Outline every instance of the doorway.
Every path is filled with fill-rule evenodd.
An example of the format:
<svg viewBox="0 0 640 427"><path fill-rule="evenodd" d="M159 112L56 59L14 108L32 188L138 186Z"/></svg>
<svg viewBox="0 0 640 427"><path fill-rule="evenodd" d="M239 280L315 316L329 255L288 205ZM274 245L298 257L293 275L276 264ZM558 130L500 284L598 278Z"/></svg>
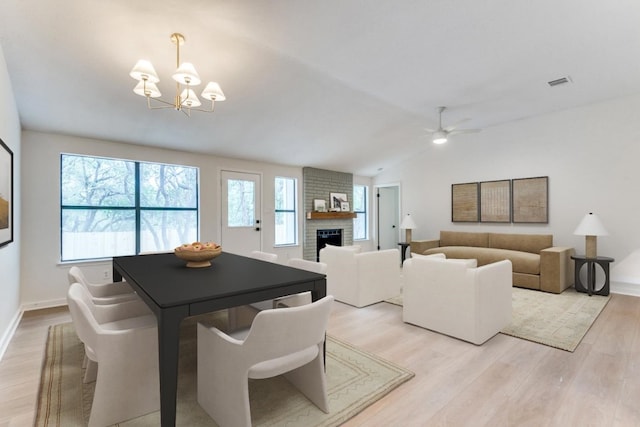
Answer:
<svg viewBox="0 0 640 427"><path fill-rule="evenodd" d="M400 190L399 185L390 185L388 186L378 186L376 190L377 207L376 205L377 229L377 246L378 250L392 249L398 247L399 239L399 224Z"/></svg>
<svg viewBox="0 0 640 427"><path fill-rule="evenodd" d="M261 244L262 226L260 217L261 207L261 178L259 174L230 171L222 170L221 175L221 244L226 252L244 255L248 255L254 250L261 250Z"/></svg>

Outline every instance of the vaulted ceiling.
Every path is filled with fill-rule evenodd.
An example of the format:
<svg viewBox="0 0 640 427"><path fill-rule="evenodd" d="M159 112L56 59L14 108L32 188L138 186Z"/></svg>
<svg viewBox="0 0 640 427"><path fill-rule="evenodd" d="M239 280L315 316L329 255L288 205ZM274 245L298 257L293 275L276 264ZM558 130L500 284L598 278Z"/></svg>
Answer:
<svg viewBox="0 0 640 427"><path fill-rule="evenodd" d="M425 0L421 1L343 0L190 0L3 0L0 4L0 43L6 60L23 128L285 164L316 167L371 176L429 148L431 144L424 129L437 126L437 106L446 105L445 124L466 120L461 127L485 128L516 120L640 92L640 3L636 0ZM175 49L168 36L175 31L186 36L181 52L182 59L193 63L204 81L217 80L228 98L217 104L214 114L194 113L190 118L172 109L149 111L143 98L131 92L136 83L128 73L140 57L152 61L160 77L159 89L170 99L175 88L170 77L175 67ZM552 88L546 82L569 75L572 83ZM474 134L453 136L451 143L473 143Z"/></svg>

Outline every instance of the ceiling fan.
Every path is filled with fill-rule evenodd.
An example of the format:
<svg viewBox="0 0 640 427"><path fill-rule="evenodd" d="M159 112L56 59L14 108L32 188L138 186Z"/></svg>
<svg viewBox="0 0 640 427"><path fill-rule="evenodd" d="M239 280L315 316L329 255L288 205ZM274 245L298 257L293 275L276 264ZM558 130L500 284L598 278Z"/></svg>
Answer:
<svg viewBox="0 0 640 427"><path fill-rule="evenodd" d="M432 134L432 139L433 143L437 144L441 144L446 143L449 135L467 133L472 133L479 132L481 129L457 129L457 125L469 119L464 119L453 125L443 128L442 125L442 114L447 107L441 106L437 108L439 115L439 125L438 129L425 129Z"/></svg>

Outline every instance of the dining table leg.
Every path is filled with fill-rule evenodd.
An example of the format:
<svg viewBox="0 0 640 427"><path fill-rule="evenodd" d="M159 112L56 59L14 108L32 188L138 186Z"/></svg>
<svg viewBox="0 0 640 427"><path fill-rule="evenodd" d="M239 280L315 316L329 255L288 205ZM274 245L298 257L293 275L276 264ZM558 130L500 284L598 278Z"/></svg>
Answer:
<svg viewBox="0 0 640 427"><path fill-rule="evenodd" d="M175 307L177 308L162 309L157 317L158 323L159 378L160 384L161 427L175 427L176 417L177 389L180 327L181 322L188 314L187 307Z"/></svg>

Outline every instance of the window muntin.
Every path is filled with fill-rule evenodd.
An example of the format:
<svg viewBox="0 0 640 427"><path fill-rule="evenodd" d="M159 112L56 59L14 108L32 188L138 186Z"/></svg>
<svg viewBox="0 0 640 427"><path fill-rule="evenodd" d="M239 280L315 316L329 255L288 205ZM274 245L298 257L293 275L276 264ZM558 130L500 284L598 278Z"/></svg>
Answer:
<svg viewBox="0 0 640 427"><path fill-rule="evenodd" d="M198 168L67 154L61 154L61 260L65 261L104 258L115 256L137 254L141 252L169 250L183 243L194 241L198 239Z"/></svg>
<svg viewBox="0 0 640 427"><path fill-rule="evenodd" d="M293 245L297 244L297 212L296 208L297 204L296 199L297 181L295 178L277 177L275 179L275 246L286 245Z"/></svg>
<svg viewBox="0 0 640 427"><path fill-rule="evenodd" d="M368 232L367 203L368 187L361 185L354 185L353 202L353 210L356 216L353 221L353 240L364 240L368 239Z"/></svg>

